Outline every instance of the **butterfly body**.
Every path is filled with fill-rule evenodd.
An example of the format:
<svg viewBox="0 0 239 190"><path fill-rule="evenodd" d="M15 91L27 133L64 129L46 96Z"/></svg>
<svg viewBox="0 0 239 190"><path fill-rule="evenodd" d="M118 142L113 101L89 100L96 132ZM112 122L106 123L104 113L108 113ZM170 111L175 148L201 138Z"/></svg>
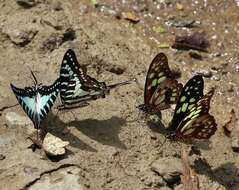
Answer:
<svg viewBox="0 0 239 190"><path fill-rule="evenodd" d="M110 90L116 87L121 85L131 83L128 81L107 86L104 82L99 82L94 78L88 75L86 70L78 62L76 56L73 50L68 49L63 58L63 59L60 71L61 85L60 91L60 95L62 103L63 104L58 107L61 111L61 109L68 109L80 107L86 105L88 101L95 100L99 98L105 98L106 95L110 93Z"/></svg>
<svg viewBox="0 0 239 190"><path fill-rule="evenodd" d="M165 137L173 140L200 139L208 139L214 134L217 129L215 120L213 116L208 113L210 106L210 101L214 93L214 88L205 95L203 95L203 79L201 75L197 75L190 79L184 87L180 96L177 103L172 121L169 127L169 132Z"/></svg>
<svg viewBox="0 0 239 190"><path fill-rule="evenodd" d="M175 79L173 79L172 73L168 65L168 60L165 54L161 53L159 53L153 60L150 65L149 68L146 78L144 93L144 103L138 106L138 108L147 114L151 114L161 115L160 113L161 111L170 107L170 104L172 104L176 103L178 97L182 87L182 84L177 82Z"/></svg>

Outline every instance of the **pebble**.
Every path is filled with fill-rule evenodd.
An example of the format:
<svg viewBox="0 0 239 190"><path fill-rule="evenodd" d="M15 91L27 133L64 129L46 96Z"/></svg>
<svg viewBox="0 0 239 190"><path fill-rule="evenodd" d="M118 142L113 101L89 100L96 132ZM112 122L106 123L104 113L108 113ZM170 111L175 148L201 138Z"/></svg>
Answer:
<svg viewBox="0 0 239 190"><path fill-rule="evenodd" d="M65 154L66 152L66 151L65 147L69 145L69 142L67 141L63 141L59 138L49 133L48 132L43 141L43 145L42 146L47 155L52 156L60 156Z"/></svg>
<svg viewBox="0 0 239 190"><path fill-rule="evenodd" d="M164 179L167 183L171 184L179 180L181 171L182 170L182 166L181 159L172 157L164 157L166 158L161 158L153 162L151 166L151 170L154 171L164 178Z"/></svg>
<svg viewBox="0 0 239 190"><path fill-rule="evenodd" d="M29 8L35 6L38 2L35 0L16 0L17 4L18 4L23 7L25 8Z"/></svg>
<svg viewBox="0 0 239 190"><path fill-rule="evenodd" d="M0 160L3 160L7 157L5 155L1 154L0 155Z"/></svg>
<svg viewBox="0 0 239 190"><path fill-rule="evenodd" d="M27 117L16 114L18 113L13 112L9 112L5 114L7 115L5 116L7 121L12 125L26 126L31 125L32 125L32 124L31 120Z"/></svg>
<svg viewBox="0 0 239 190"><path fill-rule="evenodd" d="M212 72L209 70L201 70L196 73L199 74L207 78L211 78L212 76Z"/></svg>
<svg viewBox="0 0 239 190"><path fill-rule="evenodd" d="M216 81L220 81L221 79L220 75L216 74L212 76L211 79Z"/></svg>
<svg viewBox="0 0 239 190"><path fill-rule="evenodd" d="M234 152L239 152L239 138L235 136L232 137L231 146Z"/></svg>

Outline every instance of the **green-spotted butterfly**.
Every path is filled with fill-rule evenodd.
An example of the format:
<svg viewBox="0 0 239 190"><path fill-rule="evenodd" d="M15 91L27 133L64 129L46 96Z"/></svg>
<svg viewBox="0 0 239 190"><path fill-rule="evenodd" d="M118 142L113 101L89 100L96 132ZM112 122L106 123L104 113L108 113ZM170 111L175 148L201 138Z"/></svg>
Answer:
<svg viewBox="0 0 239 190"><path fill-rule="evenodd" d="M168 65L168 60L165 54L163 53L158 53L151 63L147 74L146 79L144 93L144 104L139 105L138 108L147 114L155 114L160 116L161 115L161 111L170 107L170 104L175 104L181 91L183 85L173 78L173 75Z"/></svg>
<svg viewBox="0 0 239 190"><path fill-rule="evenodd" d="M196 75L187 82L182 91L177 103L172 121L169 127L169 132L165 137L173 140L180 139L193 139L191 138L200 139L208 139L214 134L217 129L217 125L213 116L208 113L210 106L210 101L214 93L214 88L205 95L203 95L203 91L204 83L202 76Z"/></svg>

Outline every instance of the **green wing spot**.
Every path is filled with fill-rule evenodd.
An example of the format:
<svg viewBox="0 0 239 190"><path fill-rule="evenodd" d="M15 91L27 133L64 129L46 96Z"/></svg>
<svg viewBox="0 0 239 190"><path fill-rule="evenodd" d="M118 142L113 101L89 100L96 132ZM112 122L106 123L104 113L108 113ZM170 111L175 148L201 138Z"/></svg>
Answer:
<svg viewBox="0 0 239 190"><path fill-rule="evenodd" d="M184 103L182 106L182 112L186 112L188 105L188 103Z"/></svg>
<svg viewBox="0 0 239 190"><path fill-rule="evenodd" d="M152 82L152 86L156 86L157 84L157 79L154 79Z"/></svg>
<svg viewBox="0 0 239 190"><path fill-rule="evenodd" d="M184 102L186 100L186 96L182 96L180 100L180 102Z"/></svg>
<svg viewBox="0 0 239 190"><path fill-rule="evenodd" d="M176 112L176 114L179 114L181 112L181 108L179 108Z"/></svg>
<svg viewBox="0 0 239 190"><path fill-rule="evenodd" d="M187 93L189 96L191 94L189 90Z"/></svg>
<svg viewBox="0 0 239 190"><path fill-rule="evenodd" d="M171 97L170 99L172 102L176 101L176 98L175 97Z"/></svg>
<svg viewBox="0 0 239 190"><path fill-rule="evenodd" d="M189 111L190 110L193 108L194 104L190 104L188 107Z"/></svg>
<svg viewBox="0 0 239 190"><path fill-rule="evenodd" d="M165 74L162 72L161 71L158 75L159 78L163 76Z"/></svg>
<svg viewBox="0 0 239 190"><path fill-rule="evenodd" d="M195 98L192 98L188 101L191 103L193 103L195 100Z"/></svg>
<svg viewBox="0 0 239 190"><path fill-rule="evenodd" d="M167 79L167 77L165 76L163 76L158 79L158 83L162 83L163 81Z"/></svg>
<svg viewBox="0 0 239 190"><path fill-rule="evenodd" d="M156 73L151 73L148 78L152 79L153 77L154 79L155 74Z"/></svg>

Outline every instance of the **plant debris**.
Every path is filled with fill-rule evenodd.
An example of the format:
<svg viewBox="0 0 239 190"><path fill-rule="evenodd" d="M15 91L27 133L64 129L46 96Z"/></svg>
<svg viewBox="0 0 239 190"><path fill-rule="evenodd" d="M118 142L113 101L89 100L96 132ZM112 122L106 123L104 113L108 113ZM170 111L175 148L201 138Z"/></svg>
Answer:
<svg viewBox="0 0 239 190"><path fill-rule="evenodd" d="M122 14L122 18L123 18L130 21L134 23L136 23L140 21L140 18L134 14L130 12L122 12L121 16Z"/></svg>
<svg viewBox="0 0 239 190"><path fill-rule="evenodd" d="M185 150L183 150L181 154L182 164L182 175L180 177L185 190L199 190L199 180L197 174L191 169L189 160Z"/></svg>
<svg viewBox="0 0 239 190"><path fill-rule="evenodd" d="M154 26L153 29L154 32L159 33L166 33L166 29L164 27L160 26Z"/></svg>
<svg viewBox="0 0 239 190"><path fill-rule="evenodd" d="M191 49L200 51L207 52L207 48L209 47L209 42L206 38L206 33L204 32L196 32L190 35L182 36L176 36L174 44L173 43L172 48L183 50L189 50Z"/></svg>
<svg viewBox="0 0 239 190"><path fill-rule="evenodd" d="M236 123L238 119L236 116L234 109L232 109L230 113L230 120L225 123L223 127L224 134L229 137L231 137L231 134L236 125Z"/></svg>

